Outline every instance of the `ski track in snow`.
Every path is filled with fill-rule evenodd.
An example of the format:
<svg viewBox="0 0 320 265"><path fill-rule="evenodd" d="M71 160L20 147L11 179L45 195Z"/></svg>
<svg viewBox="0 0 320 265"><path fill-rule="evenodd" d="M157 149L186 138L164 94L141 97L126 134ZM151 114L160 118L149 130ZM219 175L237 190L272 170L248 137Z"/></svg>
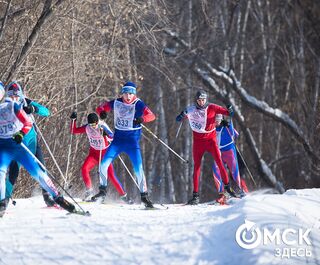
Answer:
<svg viewBox="0 0 320 265"><path fill-rule="evenodd" d="M90 211L92 216L67 215L66 211L45 207L41 197L34 197L27 199L18 199L16 206L10 205L5 215L0 221L1 236L0 247L0 265L28 265L55 264L59 265L90 264L195 264L207 265L224 264L291 264L320 264L320 189L310 189L308 190L290 190L282 195L256 193L248 196L233 205L227 206L209 206L205 205L193 206L169 205L169 210L140 210L140 205L111 205L80 204L84 209ZM236 242L235 235L239 226L243 224L245 219L254 222L260 227L271 229L287 229L311 228L310 237L312 246L288 246L283 243L279 246L272 243L266 245L262 244L253 249L243 249ZM297 257L284 258L274 256L277 247L284 248L308 248L313 253L311 257Z"/></svg>

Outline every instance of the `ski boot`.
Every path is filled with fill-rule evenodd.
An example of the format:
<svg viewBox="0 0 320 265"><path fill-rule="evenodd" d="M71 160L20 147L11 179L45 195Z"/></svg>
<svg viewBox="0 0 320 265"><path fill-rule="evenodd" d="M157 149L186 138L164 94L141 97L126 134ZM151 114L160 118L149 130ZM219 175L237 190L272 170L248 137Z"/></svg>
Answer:
<svg viewBox="0 0 320 265"><path fill-rule="evenodd" d="M153 204L150 200L148 196L148 193L146 192L142 193L141 194L141 202L144 203L145 207L148 208L154 208Z"/></svg>
<svg viewBox="0 0 320 265"><path fill-rule="evenodd" d="M42 193L43 199L45 203L48 207L52 207L56 204L55 202L50 195L46 190L42 189Z"/></svg>
<svg viewBox="0 0 320 265"><path fill-rule="evenodd" d="M224 192L220 192L222 193L219 193L219 197L216 199L216 203L222 205L226 205L227 203L227 198Z"/></svg>
<svg viewBox="0 0 320 265"><path fill-rule="evenodd" d="M99 192L95 195L91 197L91 201L93 201L94 202L99 200L99 201L103 202L105 200L106 196L106 186L99 186Z"/></svg>
<svg viewBox="0 0 320 265"><path fill-rule="evenodd" d="M59 196L54 199L54 200L59 206L71 213L75 212L75 206L71 203L64 199L63 196Z"/></svg>
<svg viewBox="0 0 320 265"><path fill-rule="evenodd" d="M130 205L134 203L134 201L129 197L128 196L126 192L124 195L120 197L121 200L127 204L129 204Z"/></svg>
<svg viewBox="0 0 320 265"><path fill-rule="evenodd" d="M224 186L225 192L226 190L228 194L232 197L237 197L236 193L235 192L231 186L230 187L230 183L228 183L228 184Z"/></svg>
<svg viewBox="0 0 320 265"><path fill-rule="evenodd" d="M239 197L242 198L246 196L247 195L243 189L241 189L239 193Z"/></svg>
<svg viewBox="0 0 320 265"><path fill-rule="evenodd" d="M83 200L85 202L90 202L92 200L93 194L93 189L86 189Z"/></svg>
<svg viewBox="0 0 320 265"><path fill-rule="evenodd" d="M199 193L197 192L193 192L193 198L188 201L187 204L188 205L198 205L199 203L199 199L200 201L199 197Z"/></svg>
<svg viewBox="0 0 320 265"><path fill-rule="evenodd" d="M8 203L8 199L4 199L0 201L0 217L4 217L3 216L5 213Z"/></svg>

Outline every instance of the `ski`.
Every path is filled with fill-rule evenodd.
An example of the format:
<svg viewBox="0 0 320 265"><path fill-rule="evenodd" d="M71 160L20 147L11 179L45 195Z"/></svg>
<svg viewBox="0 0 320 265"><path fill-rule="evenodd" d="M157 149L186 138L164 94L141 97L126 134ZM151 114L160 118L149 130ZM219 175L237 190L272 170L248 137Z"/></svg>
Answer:
<svg viewBox="0 0 320 265"><path fill-rule="evenodd" d="M144 210L168 210L169 208L168 206L161 204L157 205L159 206L153 206L152 208L150 207L141 208Z"/></svg>
<svg viewBox="0 0 320 265"><path fill-rule="evenodd" d="M76 209L72 212L68 212L67 215L71 215L74 214L84 216L91 216L91 213L88 211L78 210Z"/></svg>
<svg viewBox="0 0 320 265"><path fill-rule="evenodd" d="M221 204L216 201L214 201L207 203L207 205L222 206L230 206L235 204L241 200L240 198L232 197L231 197L227 199L225 204Z"/></svg>

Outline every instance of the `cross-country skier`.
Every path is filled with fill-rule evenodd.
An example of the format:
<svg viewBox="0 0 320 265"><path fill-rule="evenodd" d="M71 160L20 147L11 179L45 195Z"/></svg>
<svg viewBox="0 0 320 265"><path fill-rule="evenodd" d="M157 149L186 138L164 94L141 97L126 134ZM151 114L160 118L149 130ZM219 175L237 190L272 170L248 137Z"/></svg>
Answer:
<svg viewBox="0 0 320 265"><path fill-rule="evenodd" d="M113 100L102 103L96 110L101 119L105 119L108 112L114 111L114 121L115 131L113 140L102 160L101 166L100 183L100 192L93 197L105 196L107 181L107 169L116 156L123 152L127 154L132 161L134 173L137 179L141 196L141 200L147 208L153 208L153 205L148 196L146 181L143 168L140 146L141 130L141 123L146 123L154 120L155 116L145 103L136 96L136 85L132 82L128 82L121 88L121 97Z"/></svg>
<svg viewBox="0 0 320 265"><path fill-rule="evenodd" d="M240 134L234 129L232 121L228 122L225 118L224 120L222 114L216 114L216 127L217 141L219 148L221 152L221 157L224 164L228 167L233 178L235 182L239 188L241 197L245 196L245 192L248 192L247 187L244 182L240 175L237 157L237 153L235 143L235 139ZM224 188L219 168L214 161L213 168L213 172L214 180L217 190L221 196L222 199L218 202L221 204L226 204L226 197L224 194Z"/></svg>
<svg viewBox="0 0 320 265"><path fill-rule="evenodd" d="M76 126L77 113L73 112L70 117L72 119L70 129L71 133L76 134L82 134L86 133L87 137L88 137L90 146L89 153L83 164L81 169L82 173L83 180L86 187L86 191L84 201L90 201L93 195L93 191L91 179L90 172L96 165L100 165L101 160L112 140L113 134L107 124L103 121L99 120L97 113L90 113L87 117L87 124L79 127ZM128 196L124 190L119 180L115 174L113 166L111 162L107 171L109 178L119 194L121 199L128 204L132 204L133 202Z"/></svg>
<svg viewBox="0 0 320 265"><path fill-rule="evenodd" d="M23 90L21 86L18 82L14 81L7 86L7 91L18 90L22 96L19 100L19 103L22 104L23 109L28 115L36 114L42 117L46 117L50 116L50 112L47 108L40 104L25 97ZM28 134L24 136L23 142L30 150L39 160L44 166L45 164L40 145L38 141L37 132L34 123L31 129ZM6 180L6 198L8 199L12 197L13 189L19 174L19 169L20 165L15 161L11 161L8 172L8 176ZM44 189L42 189L43 198L47 206L53 206L55 203L49 193ZM34 119L31 115L32 121Z"/></svg>
<svg viewBox="0 0 320 265"><path fill-rule="evenodd" d="M7 201L5 198L6 183L5 181L7 169L11 161L16 161L22 165L30 174L45 190L49 192L54 199L56 203L69 212L75 212L75 206L63 198L59 193L44 169L41 168L39 164L35 161L35 157L28 152L21 144L25 135L32 129L32 121L21 107L21 104L18 103L22 93L18 90L11 90L7 92L13 98L6 98L4 102L0 104L0 214L2 217L7 206ZM2 84L0 89L4 89Z"/></svg>
<svg viewBox="0 0 320 265"><path fill-rule="evenodd" d="M220 170L225 188L232 196L236 196L230 185L228 175L221 159L219 148L216 141L215 120L215 116L218 114L229 115L233 115L233 109L231 105L227 109L215 104L209 103L208 100L208 93L202 89L196 92L195 100L195 104L189 106L176 117L176 122L181 122L185 118L189 119L189 124L193 132L193 159L194 163L193 182L193 198L188 201L188 204L195 205L199 203L199 181L201 162L203 156L206 151L212 155ZM216 201L224 200L223 196L221 193Z"/></svg>

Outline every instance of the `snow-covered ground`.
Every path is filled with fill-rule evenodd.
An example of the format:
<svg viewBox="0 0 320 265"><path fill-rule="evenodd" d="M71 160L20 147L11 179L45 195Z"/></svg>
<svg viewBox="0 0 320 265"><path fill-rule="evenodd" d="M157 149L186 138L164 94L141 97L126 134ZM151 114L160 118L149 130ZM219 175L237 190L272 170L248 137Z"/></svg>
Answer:
<svg viewBox="0 0 320 265"><path fill-rule="evenodd" d="M106 205L80 204L84 209L90 211L92 216L67 215L65 211L45 207L41 197L17 200L16 206L10 205L5 215L0 221L0 264L14 265L67 264L181 264L236 264L240 265L259 264L320 264L320 189L310 189L306 190L290 190L282 195L255 193L229 206L193 206L170 205L168 210L148 211L139 209L139 205Z"/></svg>

